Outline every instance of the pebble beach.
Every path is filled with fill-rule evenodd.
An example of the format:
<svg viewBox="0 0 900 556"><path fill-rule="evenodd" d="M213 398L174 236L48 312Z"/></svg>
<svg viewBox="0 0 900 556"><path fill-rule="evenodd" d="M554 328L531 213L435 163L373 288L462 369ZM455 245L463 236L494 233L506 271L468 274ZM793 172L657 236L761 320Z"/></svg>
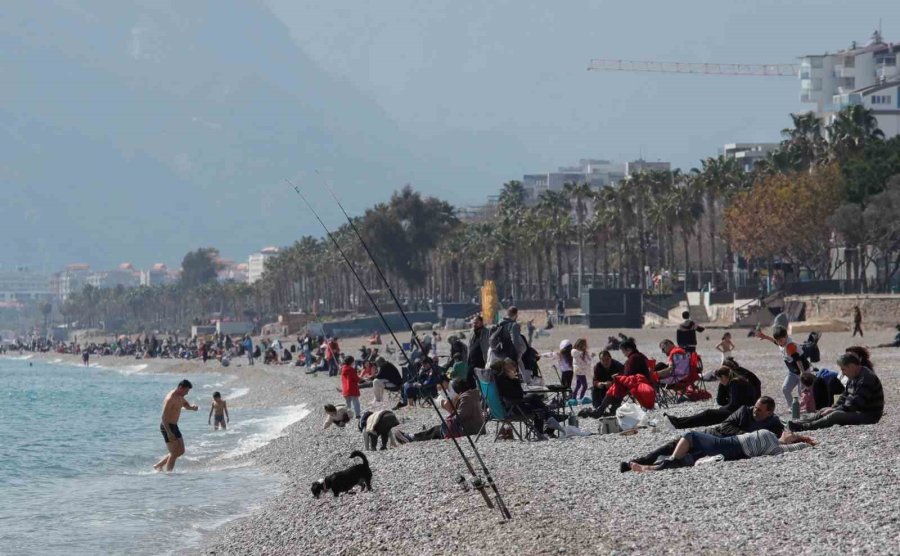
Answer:
<svg viewBox="0 0 900 556"><path fill-rule="evenodd" d="M373 471L373 491L349 496L312 498L310 483L350 464L349 453L364 446L356 428L322 430L321 404L341 401L335 378L308 376L292 367L253 368L251 383L265 383L256 396L287 396L312 408L313 414L287 428L284 435L248 456L259 466L285 475L284 490L253 515L227 525L208 538L202 554L303 554L412 553L439 554L682 553L725 554L759 552L778 554L896 553L900 544L896 499L900 475L896 463L900 448L896 407L900 397L896 368L900 361L900 349L873 350L873 361L885 388L887 415L875 426L833 428L812 433L819 445L812 449L783 455L649 474L619 473L618 462L647 452L678 434L671 431L643 429L635 436L603 435L535 443L481 439L477 444L514 518L506 522L473 491L464 492L455 481L466 470L450 441L421 442L368 454ZM764 394L774 397L783 420L790 417L779 390L785 372L775 347L735 332L736 359L761 377ZM883 343L893 338L890 330L872 331L861 341L853 341L848 333L824 333L821 344L824 367L835 367L831 362L847 346ZM543 352L563 339L586 336L595 351L612 332L563 326L534 343ZM415 432L438 421L430 408L405 408L398 411L403 431ZM673 334L666 329L632 331L641 350L653 357L658 340ZM713 348L723 331L707 330L698 346L708 365L719 360ZM685 416L715 404L710 401L674 405L667 412ZM373 403L370 390L363 390L363 409L383 409L396 402ZM596 420L581 419L582 430L596 431ZM342 346L348 351L362 343L349 340ZM249 395L242 403L260 403ZM241 367L231 371L241 377Z"/></svg>

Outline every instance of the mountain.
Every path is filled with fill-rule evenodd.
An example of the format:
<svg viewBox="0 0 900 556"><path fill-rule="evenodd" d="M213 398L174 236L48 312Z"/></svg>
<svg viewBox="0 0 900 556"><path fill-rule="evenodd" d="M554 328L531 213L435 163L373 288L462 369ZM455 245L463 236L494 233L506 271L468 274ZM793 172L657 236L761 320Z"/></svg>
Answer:
<svg viewBox="0 0 900 556"><path fill-rule="evenodd" d="M218 246L226 256L241 258L265 245L288 243L303 233L318 233L283 178L302 175L312 179L304 184L317 193L321 188L315 169L343 190L359 191L354 203L385 198L412 173L427 188L430 172L414 170L418 158L406 148L411 143L373 101L347 83L321 70L300 51L278 19L260 2L248 0L122 2L53 0L10 3L0 16L0 180L0 263L25 263L49 269L77 261L105 267L126 260L142 266L160 260L177 263L183 253L199 246Z"/></svg>

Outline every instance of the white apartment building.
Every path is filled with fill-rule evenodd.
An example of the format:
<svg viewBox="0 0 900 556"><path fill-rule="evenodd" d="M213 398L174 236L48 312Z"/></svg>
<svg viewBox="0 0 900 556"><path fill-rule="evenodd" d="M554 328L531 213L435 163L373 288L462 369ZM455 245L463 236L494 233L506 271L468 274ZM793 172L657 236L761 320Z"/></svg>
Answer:
<svg viewBox="0 0 900 556"><path fill-rule="evenodd" d="M631 174L644 170L670 170L671 166L669 162L651 162L640 159L626 163L621 163L600 159L580 159L578 166L561 167L555 172L523 175L522 183L526 193L526 203L533 203L537 201L541 194L546 191L561 191L565 183L587 183L594 189L615 185Z"/></svg>
<svg viewBox="0 0 900 556"><path fill-rule="evenodd" d="M32 272L27 266L21 266L9 269L0 269L0 302L16 301L21 303L43 301L49 300L52 296L49 277L43 274Z"/></svg>
<svg viewBox="0 0 900 556"><path fill-rule="evenodd" d="M780 147L780 143L730 143L725 144L721 152L726 158L732 158L737 160L744 172L750 172L758 162L765 159L769 153L776 151Z"/></svg>
<svg viewBox="0 0 900 556"><path fill-rule="evenodd" d="M255 253L249 256L248 265L248 276L247 281L252 284L259 280L262 276L265 268L265 261L271 258L278 254L279 250L277 247L267 247L262 249L259 253Z"/></svg>
<svg viewBox="0 0 900 556"><path fill-rule="evenodd" d="M139 275L132 270L124 269L118 269L114 270L100 271L89 274L86 279L86 283L98 288L114 288L120 285L127 288L135 287L139 285Z"/></svg>
<svg viewBox="0 0 900 556"><path fill-rule="evenodd" d="M139 280L140 286L157 286L171 283L174 281L167 267L164 263L155 263L150 269L140 271Z"/></svg>
<svg viewBox="0 0 900 556"><path fill-rule="evenodd" d="M91 272L89 264L78 263L67 265L62 272L54 276L52 280L57 289L54 293L63 301L67 300L71 295L81 290L87 282L87 279Z"/></svg>
<svg viewBox="0 0 900 556"><path fill-rule="evenodd" d="M900 44L885 43L877 30L866 45L860 46L854 42L850 48L836 52L801 57L800 71L801 89L800 98L801 102L816 104L816 112L826 125L830 123L841 109L853 105L861 105L873 111L879 126L887 138L900 134L900 74L898 70L897 59L900 52Z"/></svg>

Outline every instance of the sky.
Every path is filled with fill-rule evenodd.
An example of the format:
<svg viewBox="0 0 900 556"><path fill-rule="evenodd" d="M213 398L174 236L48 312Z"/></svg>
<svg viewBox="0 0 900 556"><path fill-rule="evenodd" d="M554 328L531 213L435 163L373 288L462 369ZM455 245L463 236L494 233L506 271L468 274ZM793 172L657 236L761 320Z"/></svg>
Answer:
<svg viewBox="0 0 900 556"><path fill-rule="evenodd" d="M422 2L416 0L316 2L265 0L274 13L288 26L295 41L323 68L348 80L370 96L405 130L427 142L434 135L451 136L454 132L475 130L492 138L509 179L577 162L581 158L669 160L677 167L692 168L730 142L779 141L779 132L790 123L788 114L813 108L799 102L799 80L792 78L651 74L585 71L591 58L730 63L797 63L798 56L846 48L853 39L864 43L883 17L900 16L894 1L742 1L640 2L584 1L552 2L441 0ZM900 41L900 20L884 20L883 31L886 40Z"/></svg>

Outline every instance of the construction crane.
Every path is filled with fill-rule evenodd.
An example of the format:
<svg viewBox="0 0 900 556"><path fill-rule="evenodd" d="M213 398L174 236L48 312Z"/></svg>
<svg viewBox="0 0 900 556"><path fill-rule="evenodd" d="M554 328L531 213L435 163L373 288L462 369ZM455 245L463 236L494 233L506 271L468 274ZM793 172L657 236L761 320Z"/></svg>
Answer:
<svg viewBox="0 0 900 556"><path fill-rule="evenodd" d="M602 59L592 59L588 67L588 71L658 72L667 73L746 76L769 77L799 77L799 66L794 64L731 64L687 62L668 62Z"/></svg>

